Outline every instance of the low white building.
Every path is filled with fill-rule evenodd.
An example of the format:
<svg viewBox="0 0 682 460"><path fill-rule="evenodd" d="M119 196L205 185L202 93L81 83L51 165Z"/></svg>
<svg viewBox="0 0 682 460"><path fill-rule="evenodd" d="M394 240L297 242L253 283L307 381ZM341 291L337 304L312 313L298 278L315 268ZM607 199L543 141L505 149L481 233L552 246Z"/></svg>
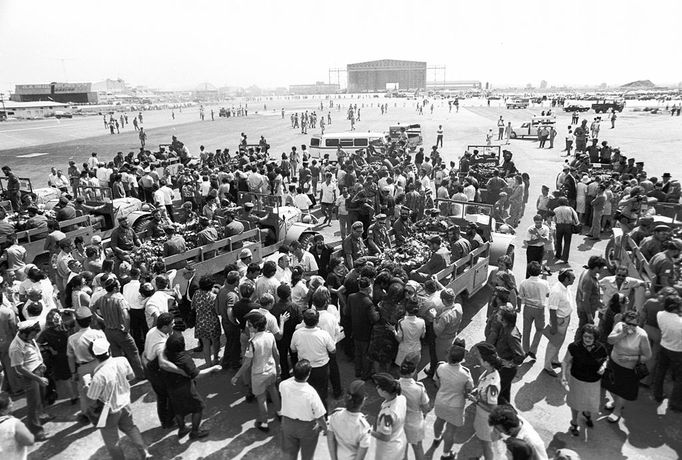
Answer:
<svg viewBox="0 0 682 460"><path fill-rule="evenodd" d="M50 101L17 102L15 101L5 101L0 107L0 118L33 119L49 117L64 113L72 113L68 104Z"/></svg>

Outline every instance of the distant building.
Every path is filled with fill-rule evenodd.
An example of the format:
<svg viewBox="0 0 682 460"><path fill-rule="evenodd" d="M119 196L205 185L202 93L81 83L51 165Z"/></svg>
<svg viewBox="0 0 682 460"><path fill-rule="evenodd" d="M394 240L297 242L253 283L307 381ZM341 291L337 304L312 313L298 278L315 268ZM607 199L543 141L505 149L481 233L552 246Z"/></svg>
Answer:
<svg viewBox="0 0 682 460"><path fill-rule="evenodd" d="M451 81L435 82L431 82L427 84L427 90L438 91L448 90L451 91L474 91L481 90L483 85L481 81L467 80L460 81Z"/></svg>
<svg viewBox="0 0 682 460"><path fill-rule="evenodd" d="M203 83L197 87L192 91L193 99L203 101L215 100L219 100L219 90L213 85L209 83Z"/></svg>
<svg viewBox="0 0 682 460"><path fill-rule="evenodd" d="M92 83L65 83L53 82L45 84L32 84L16 85L14 94L10 98L17 102L50 101L64 103L94 104L98 103L98 99L97 92L92 90Z"/></svg>
<svg viewBox="0 0 682 460"><path fill-rule="evenodd" d="M70 112L68 104L50 101L16 102L18 101L5 101L0 107L0 119L6 118L29 119L43 118L57 115L57 112Z"/></svg>
<svg viewBox="0 0 682 460"><path fill-rule="evenodd" d="M390 88L396 87L400 90L426 89L427 63L421 61L381 60L350 64L347 65L347 74L348 82L347 89L349 93L366 92L383 92Z"/></svg>
<svg viewBox="0 0 682 460"><path fill-rule="evenodd" d="M327 84L323 82L319 81L314 84L309 84L289 85L289 93L296 95L309 95L330 94L334 94L339 92L340 88L340 84Z"/></svg>

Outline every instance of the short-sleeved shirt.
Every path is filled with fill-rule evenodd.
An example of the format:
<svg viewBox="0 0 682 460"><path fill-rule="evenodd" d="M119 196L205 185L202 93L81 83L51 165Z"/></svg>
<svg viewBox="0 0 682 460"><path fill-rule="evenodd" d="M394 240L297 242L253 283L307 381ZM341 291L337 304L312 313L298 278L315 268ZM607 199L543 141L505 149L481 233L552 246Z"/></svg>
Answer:
<svg viewBox="0 0 682 460"><path fill-rule="evenodd" d="M334 204L336 200L336 196L339 195L337 191L336 184L330 182L328 185L326 181L320 185L321 193L321 202L327 204Z"/></svg>
<svg viewBox="0 0 682 460"><path fill-rule="evenodd" d="M558 318L564 318L570 316L574 308L574 298L571 294L568 287L567 287L560 282L556 282L549 291L548 304L549 310L555 310Z"/></svg>
<svg viewBox="0 0 682 460"><path fill-rule="evenodd" d="M291 350L298 354L298 359L308 359L313 368L321 367L325 365L329 362L329 353L334 353L336 350L336 346L333 340L329 334L318 327L309 328L305 327L295 331L292 337L291 344Z"/></svg>
<svg viewBox="0 0 682 460"><path fill-rule="evenodd" d="M279 386L282 404L281 415L289 418L306 422L315 420L325 415L326 411L324 406L317 392L311 385L306 382L298 382L292 377L281 382Z"/></svg>
<svg viewBox="0 0 682 460"><path fill-rule="evenodd" d="M95 370L89 387L87 391L87 398L94 400L99 400L104 403L109 404L112 412L117 412L130 404L130 386L127 377L135 375L126 357L111 357L98 366Z"/></svg>
<svg viewBox="0 0 682 460"><path fill-rule="evenodd" d="M410 415L422 415L421 407L429 404L429 396L423 383L418 382L411 378L401 378L400 381L401 394L406 397L408 419Z"/></svg>
<svg viewBox="0 0 682 460"><path fill-rule="evenodd" d="M407 413L407 404L405 396L401 395L397 395L393 400L382 402L380 411L377 417L376 428L377 432L389 437L388 441L377 440L376 445L376 460L392 460L403 457L406 440L406 436L404 430L404 426Z"/></svg>
<svg viewBox="0 0 682 460"><path fill-rule="evenodd" d="M530 277L522 281L519 286L519 296L524 304L536 308L544 308L547 304L550 291L549 285L547 281L536 276L530 276Z"/></svg>
<svg viewBox="0 0 682 460"><path fill-rule="evenodd" d="M674 265L671 259L667 256L664 251L653 256L650 261L650 267L656 278L654 285L654 290L657 291L666 286L662 284L661 278L664 276L668 277L669 282L673 281Z"/></svg>
<svg viewBox="0 0 682 460"><path fill-rule="evenodd" d="M67 345L67 356L72 357L77 364L85 364L95 359L90 350L91 345L97 338L106 338L106 337L103 331L88 327L80 330L68 338Z"/></svg>
<svg viewBox="0 0 682 460"><path fill-rule="evenodd" d="M143 354L146 360L150 362L158 358L163 351L169 334L164 333L156 327L154 327L147 332L144 345L144 352Z"/></svg>
<svg viewBox="0 0 682 460"><path fill-rule="evenodd" d="M371 427L362 412L351 412L346 409L341 408L336 410L329 416L328 425L328 430L333 433L337 443L337 458L340 460L355 460L358 449L363 448L369 448L371 437Z"/></svg>
<svg viewBox="0 0 682 460"><path fill-rule="evenodd" d="M29 371L32 372L41 365L44 363L38 346L35 340L28 342L24 341L17 335L9 346L9 355L12 367L23 366Z"/></svg>
<svg viewBox="0 0 682 460"><path fill-rule="evenodd" d="M249 344L246 348L245 355L246 358L252 358L251 375L274 373L276 368L272 351L275 341L273 334L268 331L262 331L257 333L249 340Z"/></svg>
<svg viewBox="0 0 682 460"><path fill-rule="evenodd" d="M318 265L314 257L309 251L304 251L300 260L294 255L293 260L292 267L301 266L305 272L311 272L318 271L319 269Z"/></svg>
<svg viewBox="0 0 682 460"><path fill-rule="evenodd" d="M150 329L155 327L155 320L154 315L158 318L159 315L163 313L168 313L168 303L170 296L162 291L157 291L149 298L145 304L145 316L147 325Z"/></svg>
<svg viewBox="0 0 682 460"><path fill-rule="evenodd" d="M465 367L458 364L442 364L436 369L435 378L439 383L439 388L435 400L436 405L448 407L464 407L466 399L466 394L473 389L473 380L469 370Z"/></svg>

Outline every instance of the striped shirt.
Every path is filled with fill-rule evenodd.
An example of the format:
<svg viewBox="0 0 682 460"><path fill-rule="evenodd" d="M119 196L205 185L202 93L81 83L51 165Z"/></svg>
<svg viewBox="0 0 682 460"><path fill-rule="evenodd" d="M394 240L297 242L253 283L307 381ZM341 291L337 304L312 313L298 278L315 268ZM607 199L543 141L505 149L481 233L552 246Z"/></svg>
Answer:
<svg viewBox="0 0 682 460"><path fill-rule="evenodd" d="M87 391L87 398L94 400L99 400L104 403L110 405L111 412L117 412L130 404L130 385L127 378L135 376L132 369L126 357L111 357L98 366L95 371Z"/></svg>
<svg viewBox="0 0 682 460"><path fill-rule="evenodd" d="M108 293L98 299L94 305L94 312L98 312L104 321L105 329L121 330L125 331L129 331L129 316L128 311L129 307L126 301L120 293Z"/></svg>

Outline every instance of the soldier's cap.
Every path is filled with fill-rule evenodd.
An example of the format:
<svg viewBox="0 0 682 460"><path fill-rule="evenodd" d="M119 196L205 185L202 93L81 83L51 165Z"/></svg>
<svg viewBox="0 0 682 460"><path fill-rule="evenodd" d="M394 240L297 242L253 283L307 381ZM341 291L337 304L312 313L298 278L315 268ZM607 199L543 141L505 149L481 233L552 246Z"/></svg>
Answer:
<svg viewBox="0 0 682 460"><path fill-rule="evenodd" d="M100 235L94 235L91 239L91 244L93 244L93 245L102 243L102 239Z"/></svg>
<svg viewBox="0 0 682 460"><path fill-rule="evenodd" d="M459 225L455 224L453 224L448 230L449 232L454 233L461 233L461 229Z"/></svg>
<svg viewBox="0 0 682 460"><path fill-rule="evenodd" d="M671 243L674 244L676 249L682 251L682 239L674 238L672 240L671 238Z"/></svg>
<svg viewBox="0 0 682 460"><path fill-rule="evenodd" d="M79 196L77 197L76 197L75 201L77 202L81 202L81 203L85 201L84 197L83 196Z"/></svg>
<svg viewBox="0 0 682 460"><path fill-rule="evenodd" d="M76 310L75 315L76 319L83 319L90 318L92 315L90 308L86 307L80 307Z"/></svg>
<svg viewBox="0 0 682 460"><path fill-rule="evenodd" d="M254 207L254 204L252 202L248 202L244 204L244 208L246 209L250 209Z"/></svg>
<svg viewBox="0 0 682 460"><path fill-rule="evenodd" d="M400 384L391 374L383 372L372 375L372 379L376 386L385 391L393 393L397 392L400 388Z"/></svg>
<svg viewBox="0 0 682 460"><path fill-rule="evenodd" d="M670 227L666 225L662 224L658 224L660 225L656 225L654 229L655 232L666 231L670 231Z"/></svg>
<svg viewBox="0 0 682 460"><path fill-rule="evenodd" d="M367 395L366 391L364 387L366 383L362 380L357 379L351 382L348 389L347 394L351 396L357 396L366 397Z"/></svg>
<svg viewBox="0 0 682 460"><path fill-rule="evenodd" d="M239 255L239 258L242 259L250 257L252 257L252 252L250 249L246 248L242 249Z"/></svg>
<svg viewBox="0 0 682 460"><path fill-rule="evenodd" d="M65 205L69 203L69 199L64 196L63 196L59 198L59 204Z"/></svg>
<svg viewBox="0 0 682 460"><path fill-rule="evenodd" d="M384 220L388 217L386 215L382 213L383 214L377 214L375 217L376 220Z"/></svg>
<svg viewBox="0 0 682 460"><path fill-rule="evenodd" d="M352 224L352 229L364 228L363 227L363 223L359 221L357 221Z"/></svg>
<svg viewBox="0 0 682 460"><path fill-rule="evenodd" d="M40 329L39 325L39 321L36 317L36 319L31 319L19 322L17 325L19 331L26 331L31 329L34 328Z"/></svg>

